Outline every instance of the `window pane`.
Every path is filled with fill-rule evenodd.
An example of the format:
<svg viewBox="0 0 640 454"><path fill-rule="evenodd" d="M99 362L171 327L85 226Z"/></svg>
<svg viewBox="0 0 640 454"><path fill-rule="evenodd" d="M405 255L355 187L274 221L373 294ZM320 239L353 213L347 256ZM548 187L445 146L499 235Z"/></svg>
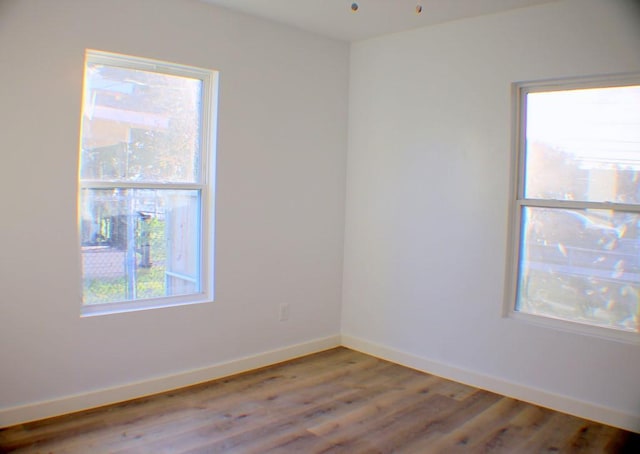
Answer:
<svg viewBox="0 0 640 454"><path fill-rule="evenodd" d="M632 331L640 331L640 215L634 213L616 212L609 210L576 210L526 207L522 211L522 238L520 270L518 282L518 302L516 310L533 314Z"/></svg>
<svg viewBox="0 0 640 454"><path fill-rule="evenodd" d="M198 79L98 64L89 62L86 67L82 126L81 179L112 181L161 182L181 182L196 183L200 181L200 116L202 81Z"/></svg>
<svg viewBox="0 0 640 454"><path fill-rule="evenodd" d="M85 304L124 301L198 293L200 289L200 227L200 190L125 189L113 188L109 189L82 189L80 198L83 278L83 300Z"/></svg>
<svg viewBox="0 0 640 454"><path fill-rule="evenodd" d="M599 202L640 203L640 86L617 87L529 93L526 100L526 161L525 198L590 201Z"/></svg>

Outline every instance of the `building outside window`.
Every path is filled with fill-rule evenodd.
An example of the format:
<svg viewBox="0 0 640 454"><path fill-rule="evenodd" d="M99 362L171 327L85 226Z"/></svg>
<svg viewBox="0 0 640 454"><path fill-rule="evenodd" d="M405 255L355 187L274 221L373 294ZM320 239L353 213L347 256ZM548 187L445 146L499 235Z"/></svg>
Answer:
<svg viewBox="0 0 640 454"><path fill-rule="evenodd" d="M79 215L81 241L83 313L89 314L212 300L213 282L213 218L215 102L216 72L180 65L95 51L86 51L80 154Z"/></svg>

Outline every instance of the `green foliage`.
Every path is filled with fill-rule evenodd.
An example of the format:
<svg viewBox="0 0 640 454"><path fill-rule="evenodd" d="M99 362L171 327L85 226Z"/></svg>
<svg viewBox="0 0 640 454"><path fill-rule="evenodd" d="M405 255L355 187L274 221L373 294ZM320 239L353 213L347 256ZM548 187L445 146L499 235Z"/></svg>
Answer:
<svg viewBox="0 0 640 454"><path fill-rule="evenodd" d="M152 260L153 263L164 263L166 259L166 246L165 223L164 221L157 218L153 218L146 222L149 234L149 240L151 248Z"/></svg>
<svg viewBox="0 0 640 454"><path fill-rule="evenodd" d="M86 279L84 285L84 304L93 304L109 302L122 301L126 299L126 279L123 277L114 279ZM160 297L165 296L165 270L164 266L153 266L148 269L138 268L136 275L136 293L137 299Z"/></svg>
<svg viewBox="0 0 640 454"><path fill-rule="evenodd" d="M165 296L165 268L166 250L165 221L156 218L147 221L144 227L148 229L152 267L148 268L137 267L136 272L136 299L152 298ZM104 278L86 279L84 283L84 304L93 304L126 300L126 294L127 282L124 276L116 278ZM138 262L141 257L138 253Z"/></svg>

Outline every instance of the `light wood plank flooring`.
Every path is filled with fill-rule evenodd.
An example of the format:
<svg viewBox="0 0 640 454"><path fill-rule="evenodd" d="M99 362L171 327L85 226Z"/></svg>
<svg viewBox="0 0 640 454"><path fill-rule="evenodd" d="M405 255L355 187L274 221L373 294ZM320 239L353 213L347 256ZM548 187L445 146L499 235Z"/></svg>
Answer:
<svg viewBox="0 0 640 454"><path fill-rule="evenodd" d="M331 350L255 371L171 392L92 410L12 427L0 431L0 452L59 453L340 453L410 453L469 452L540 453L544 452L593 453L640 452L639 435L556 412L419 372L343 348Z"/></svg>

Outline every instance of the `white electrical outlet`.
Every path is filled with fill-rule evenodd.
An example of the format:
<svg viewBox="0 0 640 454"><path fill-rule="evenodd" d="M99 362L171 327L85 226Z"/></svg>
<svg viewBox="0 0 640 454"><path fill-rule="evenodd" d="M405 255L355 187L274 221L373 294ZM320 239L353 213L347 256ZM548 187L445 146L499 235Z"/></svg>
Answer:
<svg viewBox="0 0 640 454"><path fill-rule="evenodd" d="M287 321L289 318L289 304L287 303L281 303L279 307L279 320L282 321Z"/></svg>

